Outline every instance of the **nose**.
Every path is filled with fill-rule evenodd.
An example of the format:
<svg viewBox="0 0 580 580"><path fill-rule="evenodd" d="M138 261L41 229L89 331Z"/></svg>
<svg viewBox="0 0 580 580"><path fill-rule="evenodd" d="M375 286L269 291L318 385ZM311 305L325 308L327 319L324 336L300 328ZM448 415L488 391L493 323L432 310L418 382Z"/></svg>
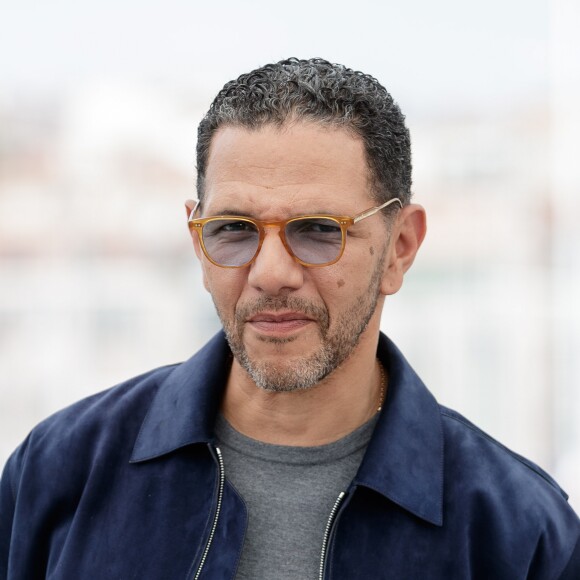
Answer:
<svg viewBox="0 0 580 580"><path fill-rule="evenodd" d="M270 295L276 296L289 289L294 290L300 288L303 283L303 267L289 254L280 237L278 227L266 227L265 236L259 253L250 267L248 278L248 283L253 287Z"/></svg>

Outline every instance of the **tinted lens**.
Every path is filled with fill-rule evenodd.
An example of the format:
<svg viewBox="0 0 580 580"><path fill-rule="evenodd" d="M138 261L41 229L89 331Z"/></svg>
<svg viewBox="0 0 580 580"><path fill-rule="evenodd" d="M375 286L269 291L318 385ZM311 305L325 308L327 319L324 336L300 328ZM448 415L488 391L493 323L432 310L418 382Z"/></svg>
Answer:
<svg viewBox="0 0 580 580"><path fill-rule="evenodd" d="M341 227L336 220L325 218L302 218L288 222L285 233L287 243L297 258L308 264L325 264L336 260L340 255L343 244L343 237Z"/></svg>
<svg viewBox="0 0 580 580"><path fill-rule="evenodd" d="M222 266L240 266L245 264L253 258L259 246L259 231L254 223L239 219L216 219L205 223L202 233L205 250L213 261Z"/></svg>

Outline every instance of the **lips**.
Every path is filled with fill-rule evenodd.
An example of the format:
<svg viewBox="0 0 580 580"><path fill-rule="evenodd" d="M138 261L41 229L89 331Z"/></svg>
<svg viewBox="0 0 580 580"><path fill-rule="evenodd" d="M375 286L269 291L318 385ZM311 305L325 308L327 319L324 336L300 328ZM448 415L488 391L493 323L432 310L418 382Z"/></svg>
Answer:
<svg viewBox="0 0 580 580"><path fill-rule="evenodd" d="M289 332L305 326L313 322L312 318L305 314L300 312L271 313L265 312L261 312L250 317L247 322L256 329L263 332Z"/></svg>

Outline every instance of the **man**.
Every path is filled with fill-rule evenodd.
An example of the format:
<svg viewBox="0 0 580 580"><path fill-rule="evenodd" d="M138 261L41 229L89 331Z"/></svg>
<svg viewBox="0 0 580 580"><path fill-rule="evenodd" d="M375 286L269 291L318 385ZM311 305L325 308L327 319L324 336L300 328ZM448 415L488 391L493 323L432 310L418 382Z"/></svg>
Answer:
<svg viewBox="0 0 580 580"><path fill-rule="evenodd" d="M0 511L0 577L19 580L49 577L56 579L313 579L395 578L406 579L580 579L580 523L557 484L539 468L504 448L456 413L439 406L395 346L378 330L385 297L398 291L425 235L425 211L410 201L411 169L409 136L401 112L385 89L372 77L320 60L300 61L292 59L255 70L224 86L200 125L198 139L198 202L187 202L188 221L196 253L224 330L184 364L154 370L62 411L38 426L9 460L2 479Z"/></svg>

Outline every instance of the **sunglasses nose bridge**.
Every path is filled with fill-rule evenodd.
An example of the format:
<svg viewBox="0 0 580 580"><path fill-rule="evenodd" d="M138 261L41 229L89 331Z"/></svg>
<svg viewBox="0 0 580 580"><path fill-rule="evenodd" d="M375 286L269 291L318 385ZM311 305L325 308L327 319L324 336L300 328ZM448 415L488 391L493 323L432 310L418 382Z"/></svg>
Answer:
<svg viewBox="0 0 580 580"><path fill-rule="evenodd" d="M262 231L262 242L265 241L268 230L277 230L278 235L285 249L291 257L296 258L295 254L288 244L285 233L286 227L288 221L275 221L273 222L260 222L260 226Z"/></svg>

